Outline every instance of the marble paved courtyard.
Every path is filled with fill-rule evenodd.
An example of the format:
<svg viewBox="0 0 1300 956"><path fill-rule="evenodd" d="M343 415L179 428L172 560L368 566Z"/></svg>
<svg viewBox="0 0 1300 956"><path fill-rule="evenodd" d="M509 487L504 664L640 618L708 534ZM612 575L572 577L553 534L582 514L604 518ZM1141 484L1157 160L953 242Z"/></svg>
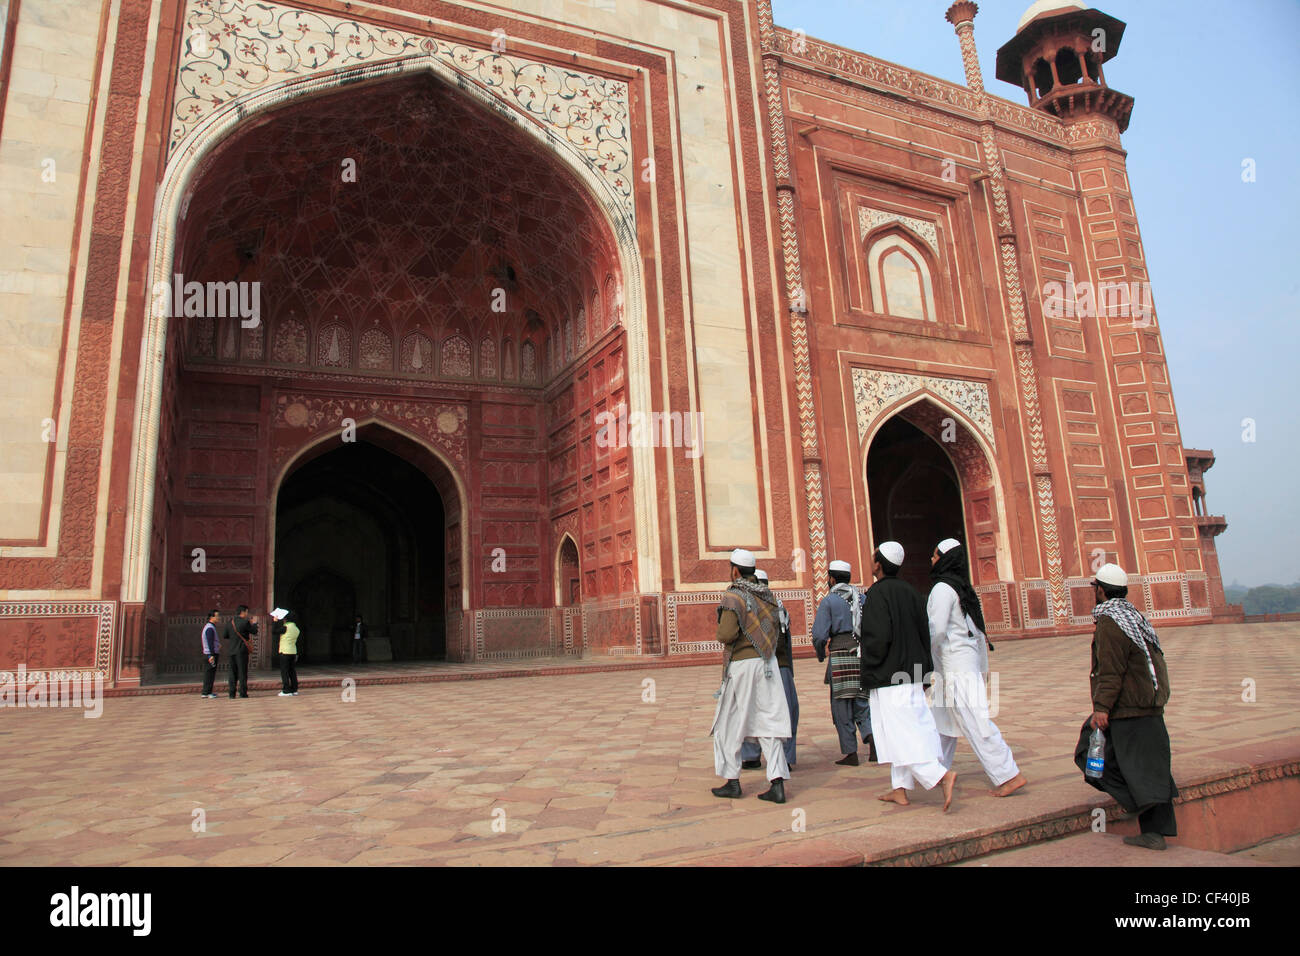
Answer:
<svg viewBox="0 0 1300 956"><path fill-rule="evenodd" d="M710 730L719 669L716 665L508 679L360 686L349 703L338 689L307 688L296 699L261 690L246 700L204 700L195 694L107 699L99 720L73 710L0 709L0 865L651 864L758 860L775 847L802 853L805 862L836 862L848 850L870 853L939 838L955 840L1059 809L1106 799L1084 784L1071 759L1080 724L1089 711L1089 638L999 642L992 659L998 674L998 722L1031 784L1013 799L995 800L967 744L958 745L955 810L941 814L939 792L919 793L907 809L879 803L874 796L889 787L886 766L840 767L821 666L809 658L795 661L801 708L797 766L783 807L756 800L765 783L758 771L743 773L743 800L716 800ZM1300 624L1256 624L1163 629L1174 697L1167 712L1177 778L1240 765L1300 740ZM1107 835L1106 851L1088 853L1088 866L1145 853ZM1243 680L1254 681L1255 701L1243 702Z"/></svg>

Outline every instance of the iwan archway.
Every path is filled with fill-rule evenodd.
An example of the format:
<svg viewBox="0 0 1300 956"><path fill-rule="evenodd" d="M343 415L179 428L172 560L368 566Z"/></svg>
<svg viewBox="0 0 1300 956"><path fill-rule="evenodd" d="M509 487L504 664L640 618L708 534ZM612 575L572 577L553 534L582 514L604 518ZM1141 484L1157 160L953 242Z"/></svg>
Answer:
<svg viewBox="0 0 1300 956"><path fill-rule="evenodd" d="M857 398L864 500L865 558L875 544L893 537L901 542L907 554L905 577L924 592L929 588L929 555L940 539L954 536L969 546L973 583L980 585L1011 579L1004 498L988 436L982 395L965 396L976 417L921 385L918 377L858 370ZM949 380L930 380L946 391L952 391Z"/></svg>
<svg viewBox="0 0 1300 956"><path fill-rule="evenodd" d="M148 575L131 583L170 621L212 606L270 606L280 585L272 559L278 478L305 444L348 442L367 419L392 424L436 451L464 483L465 520L448 528L447 555L466 554L455 585L447 564L444 649L453 660L474 656L475 639L463 610L553 608L552 561L562 528L575 530L580 542L616 534L643 543L648 533L632 509L595 508L597 491L642 499L636 478L651 459L628 449L594 450L583 439L596 409L635 399L646 383L632 369L644 360L639 276L631 283L627 268L634 235L618 220L620 205L600 199L600 179L519 119L512 123L447 83L429 63L392 66L386 79L320 89L238 126L170 188L187 185L174 230L159 233L160 260L186 283L259 283L260 321L208 314L151 321L144 351L165 349L156 403L142 395L133 507L143 509L156 488L148 520L135 510L129 524L155 542ZM642 546L621 565L593 568L582 597L614 596L637 587ZM215 546L219 530L222 575L210 576L157 555ZM578 473L596 469L622 477L622 488L595 488ZM147 455L152 414L156 414L156 458Z"/></svg>

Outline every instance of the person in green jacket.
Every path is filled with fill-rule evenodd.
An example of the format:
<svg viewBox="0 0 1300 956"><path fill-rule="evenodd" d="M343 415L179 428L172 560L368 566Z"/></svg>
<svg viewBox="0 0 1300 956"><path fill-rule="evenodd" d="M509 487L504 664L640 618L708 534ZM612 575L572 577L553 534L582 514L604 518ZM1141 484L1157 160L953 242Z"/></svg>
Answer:
<svg viewBox="0 0 1300 956"><path fill-rule="evenodd" d="M276 623L273 632L279 635L278 650L282 683L282 689L278 696L298 696L298 682L296 670L297 644L300 632L296 623L289 619L290 611L277 607L270 615Z"/></svg>

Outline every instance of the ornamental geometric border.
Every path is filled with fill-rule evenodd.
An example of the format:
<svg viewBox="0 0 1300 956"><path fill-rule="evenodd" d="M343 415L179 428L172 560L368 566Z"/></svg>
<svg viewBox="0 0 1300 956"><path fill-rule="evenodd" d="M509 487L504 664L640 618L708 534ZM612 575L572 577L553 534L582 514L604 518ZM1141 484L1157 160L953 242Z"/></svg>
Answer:
<svg viewBox="0 0 1300 956"><path fill-rule="evenodd" d="M1074 588L1084 587L1091 588L1091 578L1065 578L1064 585L1070 609L1073 610L1073 603L1071 595ZM1071 613L1069 622L1073 625L1091 625L1095 623L1090 611L1083 615Z"/></svg>
<svg viewBox="0 0 1300 956"><path fill-rule="evenodd" d="M864 438L884 408L914 394L929 392L945 400L965 414L988 441L991 448L996 448L988 387L987 383L858 367L852 369L852 381L856 415L860 440Z"/></svg>
<svg viewBox="0 0 1300 956"><path fill-rule="evenodd" d="M701 592L673 592L666 595L666 629L668 633L668 656L693 654L720 653L723 646L715 640L679 642L678 636L677 605L682 604L720 604L725 590ZM793 590L777 590L772 593L781 601L802 601L805 614L805 634L793 642L795 646L811 646L812 609L813 593L806 589Z"/></svg>
<svg viewBox="0 0 1300 956"><path fill-rule="evenodd" d="M987 633L994 633L1012 630L1012 620L1010 616L1010 600L1008 594L1009 588L1013 586L1012 582L996 582L994 583L975 587L976 594L996 594L1000 602L1002 610L1003 623L988 625Z"/></svg>
<svg viewBox="0 0 1300 956"><path fill-rule="evenodd" d="M89 668L64 667L50 673L69 672L94 673L106 680L110 680L111 654L116 616L117 601L101 602L56 602L0 603L0 617L29 618L47 618L88 616L98 618L95 649L94 666ZM28 677L41 676L47 672L27 671Z"/></svg>
<svg viewBox="0 0 1300 956"><path fill-rule="evenodd" d="M589 612L600 613L610 611L630 609L634 611L634 646L614 645L604 649L604 653L609 656L626 656L632 654L639 656L642 652L642 625L640 603L641 595L606 598L581 604L582 616L583 650L584 656L591 646L588 637Z"/></svg>
<svg viewBox="0 0 1300 956"><path fill-rule="evenodd" d="M184 15L184 38L174 86L174 101L168 151L169 157L205 118L228 109L239 109L239 97L262 88L336 70L418 56L432 56L483 87L497 99L528 116L577 149L622 200L625 214L633 215L628 86L621 81L505 54L505 46L489 51L276 3L250 0L189 0Z"/></svg>
<svg viewBox="0 0 1300 956"><path fill-rule="evenodd" d="M1021 605L1025 629L1052 627L1055 623L1050 581L1042 579L1025 581L1021 583ZM1047 618L1035 618L1031 616L1028 599L1029 590L1042 590L1045 594L1045 604L1048 614Z"/></svg>
<svg viewBox="0 0 1300 956"><path fill-rule="evenodd" d="M1141 585L1147 610L1146 617L1150 620L1172 619L1193 616L1213 616L1210 608L1193 608L1190 601L1189 574L1185 572L1162 572L1141 577ZM1181 590L1182 608L1159 610L1153 609L1151 584L1178 583Z"/></svg>
<svg viewBox="0 0 1300 956"><path fill-rule="evenodd" d="M475 660L509 659L554 656L555 646L555 608L491 608L474 610L474 621ZM507 619L540 619L546 619L548 638L547 646L543 648L486 652L485 647L484 621L490 619L494 620Z"/></svg>

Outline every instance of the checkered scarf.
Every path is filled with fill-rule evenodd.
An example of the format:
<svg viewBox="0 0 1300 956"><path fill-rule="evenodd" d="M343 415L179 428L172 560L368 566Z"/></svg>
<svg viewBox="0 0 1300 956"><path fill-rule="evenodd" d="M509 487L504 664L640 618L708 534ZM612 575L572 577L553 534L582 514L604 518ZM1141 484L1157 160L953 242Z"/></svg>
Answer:
<svg viewBox="0 0 1300 956"><path fill-rule="evenodd" d="M742 632L763 659L770 659L774 652L779 635L779 617L777 610L779 603L766 584L741 577L731 584L731 589L740 592L748 613L739 621ZM754 599L768 605L772 609L765 613L761 613Z"/></svg>
<svg viewBox="0 0 1300 956"><path fill-rule="evenodd" d="M860 636L861 628L862 598L859 589L849 583L838 583L831 588L831 592L841 597L849 606L854 636Z"/></svg>
<svg viewBox="0 0 1300 956"><path fill-rule="evenodd" d="M1148 645L1154 645L1158 650L1162 650L1154 630L1143 614L1124 598L1111 598L1097 605L1093 611L1094 621L1104 615L1111 618L1129 638L1136 645L1143 651L1155 689L1159 689L1158 681Z"/></svg>

